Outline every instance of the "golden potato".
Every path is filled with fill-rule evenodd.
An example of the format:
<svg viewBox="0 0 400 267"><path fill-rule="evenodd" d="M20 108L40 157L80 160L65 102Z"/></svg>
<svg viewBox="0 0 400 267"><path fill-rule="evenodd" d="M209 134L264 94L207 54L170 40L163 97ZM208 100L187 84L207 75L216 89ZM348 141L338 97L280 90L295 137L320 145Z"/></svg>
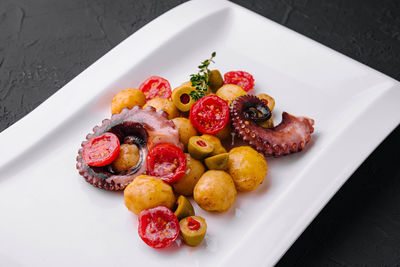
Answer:
<svg viewBox="0 0 400 267"><path fill-rule="evenodd" d="M200 179L197 183L194 189L194 199L199 206L203 209L209 211L216 211L220 212L227 211L231 207L235 200L237 192L233 181L231 176L224 171L218 170L209 170L202 175Z"/></svg>
<svg viewBox="0 0 400 267"><path fill-rule="evenodd" d="M201 161L199 161L191 157L189 153L185 153L187 161L186 164L186 172L182 178L176 183L173 184L174 191L179 194L186 195L184 196L189 196L193 195L193 190L196 184L202 175L205 171L205 168Z"/></svg>
<svg viewBox="0 0 400 267"><path fill-rule="evenodd" d="M164 98L157 97L155 98L151 99L142 107L145 108L148 106L151 106L155 108L158 111L163 110L168 113L168 119L172 119L179 116L179 112L175 105L174 105L172 101L169 100Z"/></svg>
<svg viewBox="0 0 400 267"><path fill-rule="evenodd" d="M208 156L212 156L220 154L225 153L227 152L225 148L223 147L219 138L215 136L211 135L204 134L204 135L200 136L207 141L213 144L214 148L210 155Z"/></svg>
<svg viewBox="0 0 400 267"><path fill-rule="evenodd" d="M118 157L113 161L112 166L114 170L114 171L119 172L127 170L132 167L136 165L140 158L140 155L138 147L134 144L121 144L120 149Z"/></svg>
<svg viewBox="0 0 400 267"><path fill-rule="evenodd" d="M249 146L241 146L232 149L229 153L228 164L228 172L232 177L238 191L251 191L256 189L264 180L267 174L267 163L263 155L259 153L255 150Z"/></svg>
<svg viewBox="0 0 400 267"><path fill-rule="evenodd" d="M145 104L146 100L145 96L140 90L132 88L128 88L128 89L123 90L116 94L113 98L111 104L111 113L113 114L120 113L124 108L128 108L130 109L137 105L142 106Z"/></svg>
<svg viewBox="0 0 400 267"><path fill-rule="evenodd" d="M178 117L173 119L172 120L174 123L179 132L180 136L180 141L184 144L186 151L187 149L187 147L190 137L198 135L196 130L188 118Z"/></svg>
<svg viewBox="0 0 400 267"><path fill-rule="evenodd" d="M240 96L244 95L248 95L247 94L240 86L232 84L225 84L217 90L216 95L225 100L228 101L228 105L229 104L235 99Z"/></svg>
<svg viewBox="0 0 400 267"><path fill-rule="evenodd" d="M171 186L164 182L160 179L146 175L140 175L135 178L124 190L124 198L126 207L131 211L137 215L139 215L141 211L146 209L153 208L157 206L164 206L170 209L174 208L175 202L175 197Z"/></svg>

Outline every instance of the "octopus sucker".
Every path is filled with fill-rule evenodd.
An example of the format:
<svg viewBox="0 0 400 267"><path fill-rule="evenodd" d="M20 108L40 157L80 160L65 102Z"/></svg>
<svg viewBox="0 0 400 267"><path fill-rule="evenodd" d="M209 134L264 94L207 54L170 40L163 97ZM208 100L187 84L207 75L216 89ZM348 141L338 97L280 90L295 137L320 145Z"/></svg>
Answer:
<svg viewBox="0 0 400 267"><path fill-rule="evenodd" d="M168 119L168 114L163 111L158 112L152 107L148 107L143 110L140 106L136 106L131 109L126 108L122 110L120 114L116 114L112 115L111 119L102 120L102 124L93 128L93 132L86 135L86 139L81 143L81 147L78 152L76 167L80 175L82 175L86 181L96 187L108 190L123 190L136 176L146 173L146 161L148 152L150 148L160 143L171 143L183 150L183 145L179 140L179 133L172 121ZM117 136L121 144L126 143L134 144L138 147L140 158L137 164L127 170L120 172L115 172L110 165L102 167L92 167L85 163L82 156L84 146L91 138L101 135L106 132L111 132Z"/></svg>
<svg viewBox="0 0 400 267"><path fill-rule="evenodd" d="M272 115L265 103L260 99L255 96L249 95L245 95L237 98L233 101L230 107L230 112L234 131L245 141L250 141L249 144L258 151L262 153L266 156L272 156L277 157L301 151L310 140L314 129L314 120L306 117L300 117L294 116L286 112L282 112L282 122L274 128L265 128L260 126L255 122L268 120Z"/></svg>

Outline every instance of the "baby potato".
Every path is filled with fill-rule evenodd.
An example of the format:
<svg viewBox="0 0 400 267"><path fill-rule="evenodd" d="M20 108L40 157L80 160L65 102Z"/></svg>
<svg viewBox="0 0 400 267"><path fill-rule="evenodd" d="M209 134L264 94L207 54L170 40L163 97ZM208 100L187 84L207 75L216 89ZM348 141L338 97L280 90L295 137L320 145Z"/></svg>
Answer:
<svg viewBox="0 0 400 267"><path fill-rule="evenodd" d="M175 196L171 186L164 182L160 179L146 175L140 175L135 178L124 190L124 198L126 207L131 211L137 215L139 215L141 211L159 206L164 206L170 209L174 208L175 202Z"/></svg>
<svg viewBox="0 0 400 267"><path fill-rule="evenodd" d="M237 192L233 181L231 176L224 171L218 170L209 170L202 175L200 179L197 183L194 189L194 199L199 206L203 209L209 211L215 211L220 212L227 211L231 207L235 200Z"/></svg>
<svg viewBox="0 0 400 267"><path fill-rule="evenodd" d="M142 107L145 108L148 106L151 106L155 108L158 111L163 110L168 113L168 119L172 119L179 116L179 112L175 105L174 106L173 102L168 99L158 97L151 99Z"/></svg>
<svg viewBox="0 0 400 267"><path fill-rule="evenodd" d="M232 177L238 191L252 191L256 189L264 180L267 174L267 163L263 155L259 153L255 150L249 146L242 146L231 149L229 153L228 164L228 172Z"/></svg>
<svg viewBox="0 0 400 267"><path fill-rule="evenodd" d="M225 100L228 101L228 105L229 104L235 99L240 96L247 95L247 94L240 86L232 84L225 84L217 90L216 95Z"/></svg>
<svg viewBox="0 0 400 267"><path fill-rule="evenodd" d="M121 144L120 149L118 157L113 161L112 166L114 170L114 171L119 172L127 170L132 167L136 165L140 158L140 155L138 147L134 144Z"/></svg>
<svg viewBox="0 0 400 267"><path fill-rule="evenodd" d="M179 132L180 136L180 141L184 144L186 151L190 137L198 135L196 130L188 118L178 117L173 119L172 120L174 123Z"/></svg>
<svg viewBox="0 0 400 267"><path fill-rule="evenodd" d="M132 88L128 88L128 89L123 90L116 94L113 98L111 104L111 113L113 114L120 113L124 108L128 108L130 109L137 105L142 106L144 105L146 101L145 96L140 90Z"/></svg>
<svg viewBox="0 0 400 267"><path fill-rule="evenodd" d="M196 184L202 175L205 171L205 168L201 161L195 159L191 157L189 153L185 153L186 157L186 171L182 178L176 183L172 184L173 188L175 192L182 195L189 196L193 195L193 191Z"/></svg>

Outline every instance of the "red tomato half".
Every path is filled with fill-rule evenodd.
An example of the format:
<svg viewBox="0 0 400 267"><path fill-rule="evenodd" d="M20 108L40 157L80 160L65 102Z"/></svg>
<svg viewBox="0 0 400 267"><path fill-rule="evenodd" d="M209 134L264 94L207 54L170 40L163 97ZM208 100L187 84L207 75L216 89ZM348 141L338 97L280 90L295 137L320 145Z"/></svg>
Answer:
<svg viewBox="0 0 400 267"><path fill-rule="evenodd" d="M180 231L179 221L172 211L167 208L162 206L159 206L154 208L148 209L141 212L138 219L139 223L138 230L139 235L144 242L148 245L152 247L157 249L164 248L168 246L173 243L178 236Z"/></svg>
<svg viewBox="0 0 400 267"><path fill-rule="evenodd" d="M159 144L153 147L149 152L147 158L147 170L148 174L159 178L168 183L172 183L176 182L185 174L186 168L186 157L182 150L171 144L166 143L162 144Z"/></svg>
<svg viewBox="0 0 400 267"><path fill-rule="evenodd" d="M193 104L191 108L189 117L191 122L196 129L203 134L214 134L218 132L224 128L228 124L229 120L229 107L226 101L219 97L215 95L210 95L202 98Z"/></svg>
<svg viewBox="0 0 400 267"><path fill-rule="evenodd" d="M104 166L109 164L113 162L118 156L120 148L120 143L118 137L112 133L107 132L95 137L89 140L85 145L83 149L83 158L86 163L91 166L98 167Z"/></svg>
<svg viewBox="0 0 400 267"><path fill-rule="evenodd" d="M158 76L152 76L146 80L140 85L139 90L140 90L144 93L146 97L146 101L156 97L165 98L167 99L171 97L171 87L168 81L168 80Z"/></svg>
<svg viewBox="0 0 400 267"><path fill-rule="evenodd" d="M252 75L247 72L243 71L233 71L225 73L224 78L224 84L234 84L239 86L243 88L242 89L246 91L246 92L254 88L254 79Z"/></svg>

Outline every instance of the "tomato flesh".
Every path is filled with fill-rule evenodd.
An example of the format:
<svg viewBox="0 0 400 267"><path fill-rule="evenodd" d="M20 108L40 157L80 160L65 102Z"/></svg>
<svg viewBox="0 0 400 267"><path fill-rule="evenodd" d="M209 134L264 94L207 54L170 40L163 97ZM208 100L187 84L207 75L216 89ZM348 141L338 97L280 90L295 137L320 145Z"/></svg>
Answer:
<svg viewBox="0 0 400 267"><path fill-rule="evenodd" d="M143 210L140 214L138 219L139 223L138 230L139 235L144 242L148 245L153 248L159 249L164 248L172 244L178 236L180 229L179 222L177 218L172 211L167 208L162 206L159 206L154 208Z"/></svg>
<svg viewBox="0 0 400 267"><path fill-rule="evenodd" d="M89 140L84 146L82 155L84 160L86 164L96 167L100 167L105 166L113 162L118 156L120 148L120 143L118 137L112 133L106 132L99 136L97 136Z"/></svg>
<svg viewBox="0 0 400 267"><path fill-rule="evenodd" d="M146 101L156 97L165 98L167 99L171 97L171 87L169 81L161 77L157 76L151 76L151 77L147 79L140 85L139 90L140 90L144 93L146 97Z"/></svg>
<svg viewBox="0 0 400 267"><path fill-rule="evenodd" d="M147 170L148 174L153 176L158 177L168 183L174 183L178 181L185 174L186 168L186 157L182 150L174 145L165 143L163 144L159 144L155 146L149 151L147 159Z"/></svg>
<svg viewBox="0 0 400 267"><path fill-rule="evenodd" d="M240 86L243 90L247 92L252 89L254 88L254 80L253 76L249 73L244 71L231 71L224 74L224 84L234 84Z"/></svg>
<svg viewBox="0 0 400 267"><path fill-rule="evenodd" d="M197 230L199 229L201 225L200 222L199 222L193 218L192 217L188 217L187 221L188 223L187 225L188 229L193 230Z"/></svg>
<svg viewBox="0 0 400 267"><path fill-rule="evenodd" d="M203 134L214 134L218 132L224 128L228 124L229 120L229 107L226 101L219 97L215 95L209 95L198 100L191 108L189 117L191 122L196 129Z"/></svg>

